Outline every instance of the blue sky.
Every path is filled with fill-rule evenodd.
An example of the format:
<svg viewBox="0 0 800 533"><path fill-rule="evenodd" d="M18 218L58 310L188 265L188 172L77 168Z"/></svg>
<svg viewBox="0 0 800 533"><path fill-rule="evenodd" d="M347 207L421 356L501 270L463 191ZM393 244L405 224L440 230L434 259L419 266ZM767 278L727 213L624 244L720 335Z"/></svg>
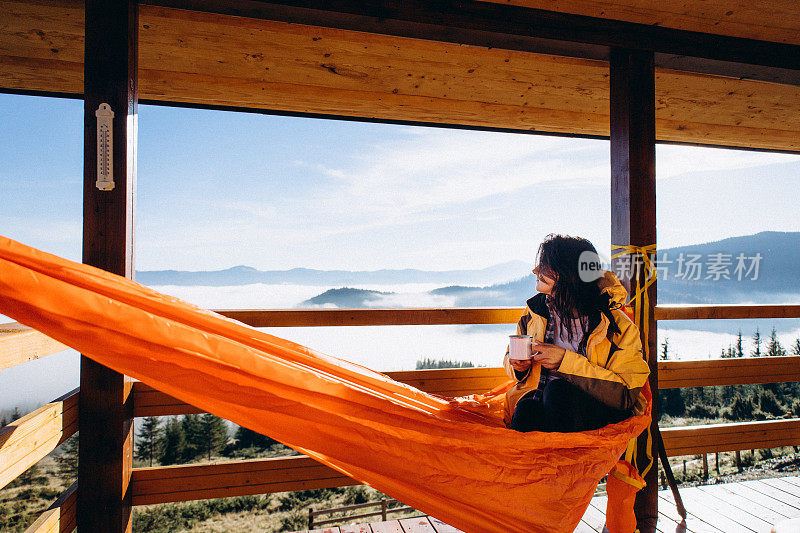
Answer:
<svg viewBox="0 0 800 533"><path fill-rule="evenodd" d="M140 106L137 205L137 269L217 269L244 264L267 270L297 267L359 269L398 268L478 268L515 259L531 261L540 240L551 231L587 236L602 251L610 246L610 216L608 143L603 141L411 127L149 106ZM800 212L797 208L800 156L705 148L659 146L657 151L659 248L772 230L800 231ZM1 184L0 234L72 259L80 258L82 158L82 101L0 94L0 180Z"/></svg>

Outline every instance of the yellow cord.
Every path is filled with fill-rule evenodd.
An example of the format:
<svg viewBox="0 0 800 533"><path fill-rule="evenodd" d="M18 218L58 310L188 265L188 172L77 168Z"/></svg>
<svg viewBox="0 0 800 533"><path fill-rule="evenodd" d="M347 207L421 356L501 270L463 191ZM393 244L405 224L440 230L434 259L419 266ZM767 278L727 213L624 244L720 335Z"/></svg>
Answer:
<svg viewBox="0 0 800 533"><path fill-rule="evenodd" d="M641 257L644 273L644 281L641 276L635 276L636 287L627 304L633 307L634 323L642 334L642 346L645 359L649 363L650 359L649 352L649 304L648 289L656 281L657 275L651 256L656 254L656 244L641 246L629 245L611 245L612 252L620 250L612 254L612 259L627 255L631 256L632 263L637 257ZM649 463L640 473L643 478L654 464L654 455L650 453L652 445L652 431L648 425L647 434L647 447L649 459ZM625 456L626 460L638 468L635 462L637 445L637 439L632 439L628 445ZM657 395L657 390L652 393Z"/></svg>

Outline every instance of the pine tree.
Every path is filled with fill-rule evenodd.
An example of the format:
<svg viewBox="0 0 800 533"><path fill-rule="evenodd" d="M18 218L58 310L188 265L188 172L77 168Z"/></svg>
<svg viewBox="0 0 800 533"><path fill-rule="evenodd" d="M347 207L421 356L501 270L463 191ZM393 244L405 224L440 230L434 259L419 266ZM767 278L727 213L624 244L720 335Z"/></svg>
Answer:
<svg viewBox="0 0 800 533"><path fill-rule="evenodd" d="M78 475L78 452L79 442L77 433L64 442L61 455L56 456L56 461L58 465L58 475L61 479L70 483L76 479Z"/></svg>
<svg viewBox="0 0 800 533"><path fill-rule="evenodd" d="M202 453L206 455L208 459L211 459L212 455L218 453L225 448L228 442L227 425L223 419L217 416L207 413L200 416L200 426L202 430L201 449Z"/></svg>
<svg viewBox="0 0 800 533"><path fill-rule="evenodd" d="M735 357L735 351L731 344L729 345L727 349L723 348L721 350L721 358L731 358Z"/></svg>
<svg viewBox="0 0 800 533"><path fill-rule="evenodd" d="M277 443L271 438L244 427L240 426L236 431L234 438L236 442L236 449L243 449L255 447L263 450Z"/></svg>
<svg viewBox="0 0 800 533"><path fill-rule="evenodd" d="M11 422L13 422L21 418L21 414L18 407L15 407L13 412L11 416Z"/></svg>
<svg viewBox="0 0 800 533"><path fill-rule="evenodd" d="M171 418L166 424L164 431L163 444L160 458L160 462L165 465L175 464L181 461L184 457L186 444L186 439L182 423L176 418Z"/></svg>
<svg viewBox="0 0 800 533"><path fill-rule="evenodd" d="M185 445L182 457L182 462L187 462L192 460L202 453L204 448L202 430L200 419L200 415L196 414L184 415L181 420L181 424L185 438Z"/></svg>
<svg viewBox="0 0 800 533"><path fill-rule="evenodd" d="M665 338L663 343L662 346L662 350L660 356L661 360L667 360L669 355L668 350L669 352L669 347L668 338Z"/></svg>
<svg viewBox="0 0 800 533"><path fill-rule="evenodd" d="M743 350L743 346L741 329L739 329L738 334L736 346L736 357L740 358L744 356Z"/></svg>
<svg viewBox="0 0 800 533"><path fill-rule="evenodd" d="M800 338L797 338L795 342L792 346L791 348L792 352L792 355L795 355L800 356Z"/></svg>
<svg viewBox="0 0 800 533"><path fill-rule="evenodd" d="M161 455L161 449L163 445L163 430L159 417L156 416L144 417L138 436L137 449L137 458L144 461L149 461L149 466L153 466L153 460Z"/></svg>
<svg viewBox="0 0 800 533"><path fill-rule="evenodd" d="M771 332L766 354L768 356L782 356L786 355L786 351L781 345L777 338L776 330L773 326Z"/></svg>
<svg viewBox="0 0 800 533"><path fill-rule="evenodd" d="M6 417L4 415L1 420L0 418L0 428L5 427L9 423Z"/></svg>
<svg viewBox="0 0 800 533"><path fill-rule="evenodd" d="M753 338L754 350L750 353L754 357L761 357L761 339L759 329L757 328Z"/></svg>

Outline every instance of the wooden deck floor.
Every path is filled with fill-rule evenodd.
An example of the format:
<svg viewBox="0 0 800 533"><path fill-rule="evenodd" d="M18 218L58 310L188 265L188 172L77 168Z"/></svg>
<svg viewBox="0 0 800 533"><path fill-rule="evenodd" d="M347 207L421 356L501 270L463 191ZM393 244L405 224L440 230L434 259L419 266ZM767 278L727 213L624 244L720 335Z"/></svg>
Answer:
<svg viewBox="0 0 800 533"><path fill-rule="evenodd" d="M793 518L800 518L800 476L713 485L681 489L681 494L689 515L684 526L676 510L670 491L660 491L659 516L657 531L663 533L683 532L688 533L769 533L774 524ZM355 524L337 527L308 530L295 533L461 533L460 531L432 517L427 516L382 522ZM602 532L606 502L604 497L595 497L575 532L582 533Z"/></svg>

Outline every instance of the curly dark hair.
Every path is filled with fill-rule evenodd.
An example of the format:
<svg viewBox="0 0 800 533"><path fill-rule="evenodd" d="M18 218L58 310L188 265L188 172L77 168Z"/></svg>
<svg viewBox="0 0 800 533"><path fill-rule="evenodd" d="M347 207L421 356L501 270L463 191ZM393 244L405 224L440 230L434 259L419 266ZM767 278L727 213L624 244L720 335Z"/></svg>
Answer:
<svg viewBox="0 0 800 533"><path fill-rule="evenodd" d="M611 314L612 305L608 294L602 293L596 279L586 281L580 276L579 261L583 252L593 252L597 257L597 249L585 238L554 234L549 234L538 248L536 262L539 272L556 281L550 296L555 312L562 318L562 323L567 333L567 338L571 342L576 335L580 335L585 343L585 334L600 322L600 313L605 314L610 321L609 334L619 330ZM568 318L580 318L582 332L573 331L573 321Z"/></svg>

